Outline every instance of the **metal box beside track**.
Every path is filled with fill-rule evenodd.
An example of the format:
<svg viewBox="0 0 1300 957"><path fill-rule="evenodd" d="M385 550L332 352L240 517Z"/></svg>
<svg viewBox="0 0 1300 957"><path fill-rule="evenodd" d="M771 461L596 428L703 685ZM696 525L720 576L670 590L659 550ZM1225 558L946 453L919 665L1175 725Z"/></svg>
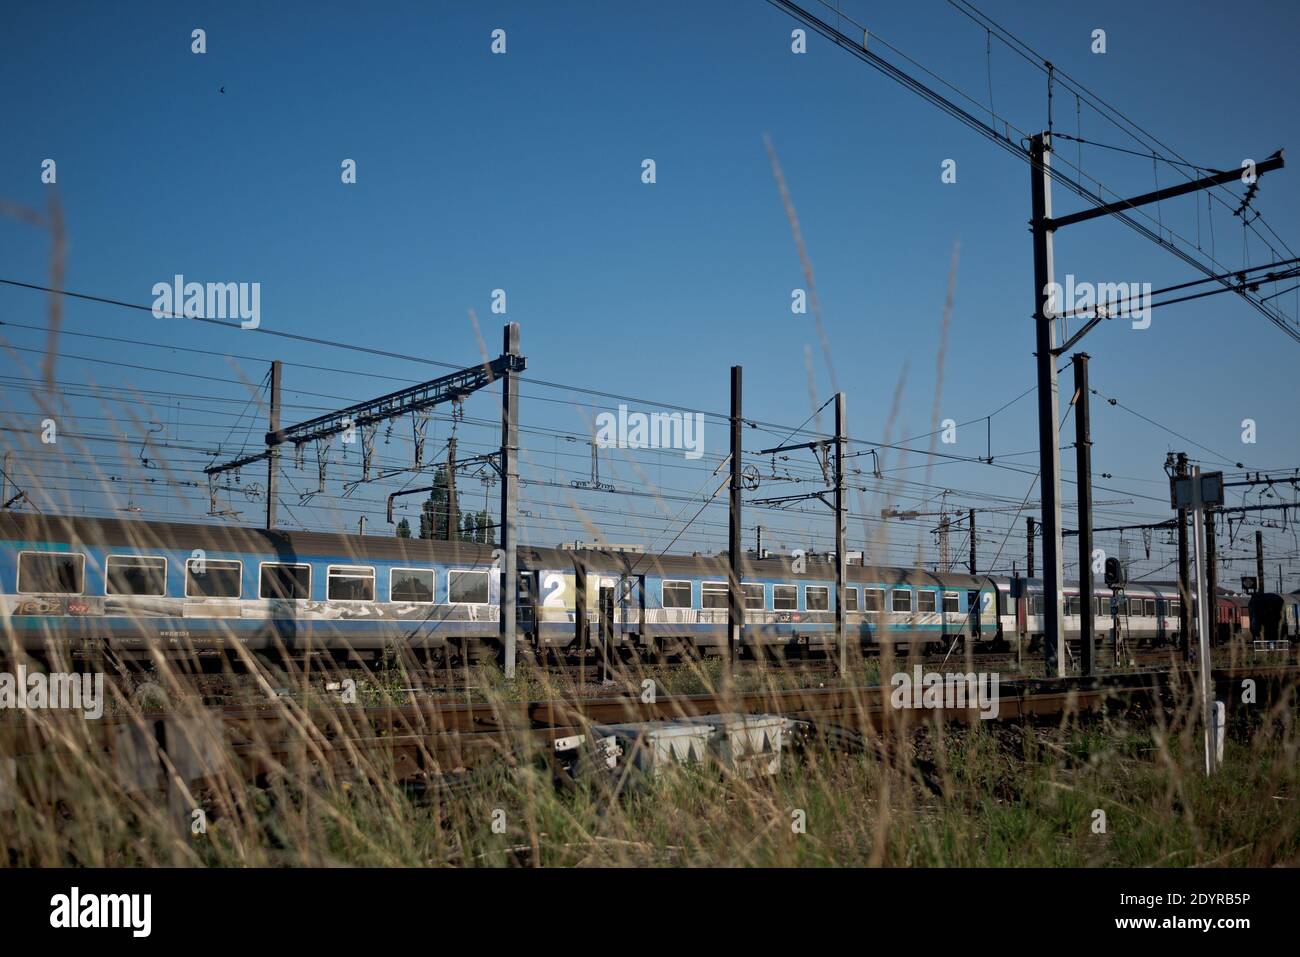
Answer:
<svg viewBox="0 0 1300 957"><path fill-rule="evenodd" d="M714 765L727 773L748 777L771 775L779 771L781 750L785 739L787 720L779 716L730 713L698 717L688 722L655 721L593 726L590 733L556 740L556 753L572 755L571 768L576 771L659 776L670 765Z"/></svg>
<svg viewBox="0 0 1300 957"><path fill-rule="evenodd" d="M751 715L731 713L698 718L699 723L712 726L715 732L710 742L710 750L715 760L727 771L746 777L778 774L787 719L774 715Z"/></svg>
<svg viewBox="0 0 1300 957"><path fill-rule="evenodd" d="M708 757L710 740L717 730L709 724L654 721L593 727L592 734L606 755L615 758L611 768L629 767L648 775L657 776L668 766L674 764L703 764Z"/></svg>

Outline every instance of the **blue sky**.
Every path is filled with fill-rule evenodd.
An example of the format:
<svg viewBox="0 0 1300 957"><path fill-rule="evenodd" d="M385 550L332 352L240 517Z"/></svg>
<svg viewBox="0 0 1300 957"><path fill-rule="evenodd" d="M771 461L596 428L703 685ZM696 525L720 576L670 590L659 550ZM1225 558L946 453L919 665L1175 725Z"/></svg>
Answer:
<svg viewBox="0 0 1300 957"><path fill-rule="evenodd" d="M762 137L772 138L812 264L837 381L847 394L851 435L871 440L930 433L940 322L954 245L960 242L939 417L962 422L989 414L1033 385L1028 167L816 35L803 56L790 53L792 19L759 2L603 4L11 4L0 46L6 132L0 151L0 198L44 212L53 188L40 182L41 160L54 157L67 238L65 288L148 305L156 281L260 281L263 326L459 363L479 357L470 309L495 355L503 319L520 322L531 377L722 413L727 407L729 365L745 366L747 417L797 427L813 410L804 350L811 348L816 406L831 396L830 375L810 317L790 314L791 289L806 285ZM1295 376L1300 347L1236 297L1223 295L1157 312L1150 330L1111 321L1087 338L1094 386L1132 411L1093 400L1095 481L1099 525L1167 517L1164 452L1183 448L1207 465L1300 466ZM1195 164L1223 169L1300 142L1293 62L1300 8L1282 2L1243 13L1208 3L986 3L981 10ZM288 422L341 398L362 399L438 373L427 366L208 328L96 304L65 302L67 330L344 369L285 368ZM1047 123L1043 75L995 41L947 2L842 5L878 37L987 107L1028 131ZM266 365L102 340L64 338L62 353L150 367L137 370L63 357L57 379L171 393L139 417L170 421L162 435L179 446L225 440L241 406L194 396L246 399ZM899 482L865 496L865 509L1021 503L1038 462L1032 394L992 419L992 454L1023 472L972 464L887 460ZM613 539L667 543L696 506L535 486L527 532L540 544L586 536L571 500ZM1187 266L1112 220L1069 228L1056 241L1057 277L1167 285L1196 278ZM525 473L564 485L589 470L589 451L555 433L587 434L596 397L527 385L520 419L531 428ZM23 462L71 507L119 509L122 496L156 516L205 510L206 495L144 481L135 456L99 443L97 467L123 481L68 481L69 469ZM601 466L625 488L712 492L709 470L675 456L610 453ZM1145 159L1058 141L1061 154L1124 195L1174 182L1176 172ZM0 218L0 277L44 284L50 277L50 234L12 217ZM412 478L294 507L288 524L352 526L360 511L381 528L383 494ZM1263 177L1256 209L1295 248L1300 193L1294 168ZM776 544L826 546L825 518L750 511ZM69 399L79 435L147 432L103 399ZM1058 90L1055 129L1132 149L1123 135ZM1211 248L1205 198L1162 204L1160 221ZM49 306L41 294L0 286L0 320L43 326ZM979 545L1005 567L1024 550L1007 514L988 514ZM459 435L477 453L492 444L493 397L471 398ZM1215 255L1233 268L1243 261L1243 227L1220 205L1213 216ZM725 510L711 507L678 545L713 549L725 543ZM35 396L5 379L4 416L12 428L34 427ZM970 425L944 453L985 455L985 428ZM39 354L8 351L0 360L8 376L32 376ZM8 345L44 349L43 331L2 328ZM933 541L918 524L893 529L895 548ZM1292 532L1269 529L1270 555L1296 556ZM811 485L770 481L755 496L806 491ZM748 450L776 444L784 435L749 430ZM708 453L724 454L725 431L709 425ZM173 449L178 470L212 460ZM344 158L357 160L357 184L339 182ZM507 316L491 314L494 288L507 291ZM1090 53L1090 33L1106 29L1107 53ZM506 30L507 54L489 52L494 28ZM193 28L207 30L207 53L191 53ZM1138 417L1135 411L1204 445L1199 449ZM1241 443L1242 419L1256 420L1257 443ZM641 183L642 159L655 159L657 183ZM957 183L940 182L943 160L957 161ZM888 48L875 48L913 73L925 75ZM1279 301L1293 319L1300 304L1294 292ZM904 366L907 372L895 418L889 414ZM1249 262L1270 258L1252 235ZM1169 558L1158 536L1150 569ZM1081 204L1057 189L1058 212Z"/></svg>

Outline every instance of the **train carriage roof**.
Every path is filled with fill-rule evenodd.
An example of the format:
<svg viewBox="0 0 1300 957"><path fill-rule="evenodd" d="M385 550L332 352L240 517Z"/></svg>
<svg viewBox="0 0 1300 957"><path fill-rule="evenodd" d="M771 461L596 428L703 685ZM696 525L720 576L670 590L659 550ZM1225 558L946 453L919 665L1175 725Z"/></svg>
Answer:
<svg viewBox="0 0 1300 957"><path fill-rule="evenodd" d="M462 542L446 542L378 535L355 535L302 531L269 530L231 525L65 516L25 515L0 515L0 538L9 541L53 541L93 547L130 549L144 553L151 550L271 553L285 562L296 557L326 556L370 560L422 562L441 564L491 565L494 546ZM521 558L532 549L519 549Z"/></svg>
<svg viewBox="0 0 1300 957"><path fill-rule="evenodd" d="M228 524L9 513L0 515L0 539L24 542L51 541L91 547L175 551L247 552L273 555L283 561L322 556L361 560L484 566L492 564L495 545L399 538L394 535L360 535L306 531L270 530ZM579 559L589 571L599 574L644 574L652 576L726 577L728 565L726 553L710 555L657 554L593 549L572 550L521 545L517 551L520 569L571 569ZM847 569L849 582L973 589L986 586L989 579L956 572L939 573L899 567L850 564ZM747 578L830 581L835 578L834 560L824 555L808 555L804 560L804 570L796 573L792 556L759 557L747 553L742 560L742 575Z"/></svg>

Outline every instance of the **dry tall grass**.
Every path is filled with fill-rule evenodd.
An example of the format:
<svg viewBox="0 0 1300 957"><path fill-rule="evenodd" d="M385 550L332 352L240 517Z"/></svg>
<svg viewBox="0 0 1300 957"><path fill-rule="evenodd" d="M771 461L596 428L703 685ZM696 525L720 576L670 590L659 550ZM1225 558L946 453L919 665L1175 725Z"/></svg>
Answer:
<svg viewBox="0 0 1300 957"><path fill-rule="evenodd" d="M362 711L368 703L399 701L412 706L414 733L433 736L431 702L469 695L505 716L520 698L573 698L579 677L570 671L527 667L510 683L492 665L468 669L468 687L423 692L440 680L398 656L385 670L347 670L359 683L359 702L344 706L324 685L344 675L239 655L248 671L223 675L257 709L277 719L275 735L232 742L179 663L157 658L147 676L111 683L114 750L102 750L103 730L74 711L28 711L0 717L1 753L18 756L0 790L0 843L11 866L649 865L833 866L856 865L1267 865L1300 863L1300 739L1294 690L1286 699L1234 716L1223 768L1207 781L1190 685L1183 705L1171 710L1090 718L1071 713L1043 725L943 725L900 711L886 734L810 736L788 753L775 777L745 778L710 764L681 767L622 788L606 774L557 775L544 746L525 728L505 728L470 768L443 763L431 748L422 775L372 741ZM669 691L719 690L719 664L650 673ZM807 677L755 665L741 670L731 686L753 691L808 684ZM155 722L166 717L168 738L162 776L157 770ZM644 676L633 666L619 681L637 689ZM1097 810L1105 811L1105 833L1096 833Z"/></svg>

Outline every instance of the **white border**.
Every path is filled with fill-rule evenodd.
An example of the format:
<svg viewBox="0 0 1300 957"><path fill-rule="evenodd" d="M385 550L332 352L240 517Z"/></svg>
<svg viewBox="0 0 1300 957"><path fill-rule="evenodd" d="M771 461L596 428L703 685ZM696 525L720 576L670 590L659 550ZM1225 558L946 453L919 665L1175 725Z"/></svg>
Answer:
<svg viewBox="0 0 1300 957"><path fill-rule="evenodd" d="M916 612L916 602L913 596L913 590L909 588L891 588L889 591L889 602L890 606L889 611L892 614L912 614ZM909 605L908 609L904 610L899 610L895 608L893 599L895 594L900 592L908 595Z"/></svg>
<svg viewBox="0 0 1300 957"><path fill-rule="evenodd" d="M742 582L742 604L746 611L766 611L767 583L757 582ZM760 588L760 607L756 608L750 608L747 604L747 598L743 592L744 586L756 586Z"/></svg>
<svg viewBox="0 0 1300 957"><path fill-rule="evenodd" d="M491 570L479 568L449 568L446 572L447 583L446 594L447 600L443 604L449 604L471 606L483 606L490 605L491 589ZM482 602L456 601L451 601L451 575L456 574L463 574L470 573L485 575L488 587L486 600Z"/></svg>
<svg viewBox="0 0 1300 957"><path fill-rule="evenodd" d="M409 600L402 600L401 604L436 604L437 569L430 568L406 567L393 567L389 569L389 586L388 599L389 603L394 603L393 595L393 574L399 572L413 572L428 573L431 577L431 597L428 602Z"/></svg>
<svg viewBox="0 0 1300 957"><path fill-rule="evenodd" d="M105 555L104 568L104 597L167 597L167 577L169 566L168 560L165 556L142 554L111 553ZM163 589L162 594L118 593L109 593L107 589L109 581L109 564L114 558L121 559L139 559L160 560L164 562Z"/></svg>
<svg viewBox="0 0 1300 957"><path fill-rule="evenodd" d="M18 561L16 571L16 594L41 595L85 595L86 575L86 566L87 554L82 552L45 550L25 550L18 553ZM21 580L22 556L27 554L41 555L75 556L81 558L81 579L82 589L77 592L53 592L25 591L21 589Z"/></svg>
<svg viewBox="0 0 1300 957"><path fill-rule="evenodd" d="M228 601L235 600L242 600L242 589L243 561L239 559L196 559L191 557L186 559L184 563L184 597L188 599L210 599L216 601L224 600ZM204 595L190 595L188 588L191 578L189 568L190 562L197 562L202 560L205 564L215 562L227 564L236 564L239 568L239 594L233 598Z"/></svg>
<svg viewBox="0 0 1300 957"><path fill-rule="evenodd" d="M814 585L804 585L804 601L805 611L811 612L818 611L832 611L829 594L830 590L830 586L824 585ZM807 598L809 589L822 589L826 594L826 608L812 609L808 606L808 602Z"/></svg>
<svg viewBox="0 0 1300 957"><path fill-rule="evenodd" d="M792 611L798 611L799 592L799 588L797 584L785 583L773 583L772 588L772 609L774 612L781 611L787 612ZM776 608L776 590L779 588L791 588L794 589L795 607L791 608Z"/></svg>
<svg viewBox="0 0 1300 957"><path fill-rule="evenodd" d="M889 590L882 587L862 586L862 612L866 614L877 614L884 613ZM870 609L866 608L866 599L868 591L877 594L880 598L879 607L875 609Z"/></svg>
<svg viewBox="0 0 1300 957"><path fill-rule="evenodd" d="M311 600L311 590L313 575L313 570L310 563L298 562L266 561L260 561L258 568L257 600L289 601L307 601ZM276 597L263 597L261 592L262 572L266 565L271 565L295 567L306 567L308 571L307 591L308 595L303 599Z"/></svg>
<svg viewBox="0 0 1300 957"><path fill-rule="evenodd" d="M679 610L685 608L690 609L694 609L694 592L693 583L691 580L661 579L660 608L668 610ZM664 597L665 586L669 584L687 584L691 592L690 602L685 606L676 605L667 607Z"/></svg>
<svg viewBox="0 0 1300 957"><path fill-rule="evenodd" d="M328 602L353 603L369 602L373 603L377 601L378 590L377 571L374 566L348 565L339 565L327 564L326 594L324 599ZM372 586L372 594L371 598L351 599L335 599L330 596L330 580L335 569L348 569L368 571ZM349 575L341 575L338 577L365 578L365 574L353 574Z"/></svg>
<svg viewBox="0 0 1300 957"><path fill-rule="evenodd" d="M724 581L701 581L701 610L720 610L719 608L707 606L704 602L704 590L706 585L721 586L722 593L727 599L726 603L720 609L729 609L730 600L728 583Z"/></svg>

